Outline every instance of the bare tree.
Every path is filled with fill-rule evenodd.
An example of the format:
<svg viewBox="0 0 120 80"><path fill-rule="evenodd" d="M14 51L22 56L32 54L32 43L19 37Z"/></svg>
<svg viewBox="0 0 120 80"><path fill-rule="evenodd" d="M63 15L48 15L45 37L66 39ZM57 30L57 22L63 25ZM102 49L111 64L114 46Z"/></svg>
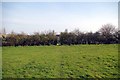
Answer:
<svg viewBox="0 0 120 80"><path fill-rule="evenodd" d="M109 35L114 33L115 31L115 26L111 24L105 24L107 25L103 25L101 29L98 31L103 35Z"/></svg>
<svg viewBox="0 0 120 80"><path fill-rule="evenodd" d="M98 31L100 32L102 36L103 42L109 44L109 43L113 43L114 39L113 41L113 34L114 34L116 30L115 31L115 26L111 24L105 24L107 25L103 25L101 29Z"/></svg>

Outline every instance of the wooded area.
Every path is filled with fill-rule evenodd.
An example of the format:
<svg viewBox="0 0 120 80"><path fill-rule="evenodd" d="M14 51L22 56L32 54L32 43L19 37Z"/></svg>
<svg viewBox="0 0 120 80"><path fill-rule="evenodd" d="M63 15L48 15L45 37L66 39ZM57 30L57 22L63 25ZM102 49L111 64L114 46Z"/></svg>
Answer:
<svg viewBox="0 0 120 80"><path fill-rule="evenodd" d="M2 46L32 46L37 45L35 46L44 45L69 45L86 44L115 44L119 43L120 30L115 29L114 25L109 24L103 25L100 30L96 31L95 33L91 32L84 33L84 32L79 31L79 29L73 30L75 31L68 32L67 29L63 32L62 31L59 35L57 34L53 31L52 31L45 33L39 33L37 32L32 35L28 35L24 33L18 34L13 33L15 32L10 32L12 33L5 35L7 36L3 35L2 36Z"/></svg>

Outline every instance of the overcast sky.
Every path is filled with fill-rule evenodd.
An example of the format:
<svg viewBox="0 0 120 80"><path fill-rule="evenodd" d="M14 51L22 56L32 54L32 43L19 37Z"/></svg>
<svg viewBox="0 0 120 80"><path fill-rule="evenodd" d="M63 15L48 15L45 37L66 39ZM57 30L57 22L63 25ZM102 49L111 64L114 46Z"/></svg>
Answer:
<svg viewBox="0 0 120 80"><path fill-rule="evenodd" d="M7 33L10 33L13 29L13 31L18 33L23 32L30 34L34 32L52 30L54 30L59 33L60 32L66 30L64 29L68 29L68 31L71 31L75 29L79 29L81 31L90 31L94 32L98 30L102 25L109 23L115 25L117 28L118 26L118 3L116 2L3 2L2 4L2 8L3 16L2 14L3 20L3 24L2 26L6 28Z"/></svg>

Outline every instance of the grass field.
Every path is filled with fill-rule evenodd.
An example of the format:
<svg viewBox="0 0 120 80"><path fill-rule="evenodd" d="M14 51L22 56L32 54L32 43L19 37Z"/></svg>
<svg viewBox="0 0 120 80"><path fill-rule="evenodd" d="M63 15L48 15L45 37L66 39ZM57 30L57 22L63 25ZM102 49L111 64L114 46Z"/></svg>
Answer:
<svg viewBox="0 0 120 80"><path fill-rule="evenodd" d="M114 44L109 44L111 45L83 45L65 46L35 46L17 47L3 47L2 59L3 61L3 78L72 78L70 77L75 78L117 78L118 76L118 45Z"/></svg>

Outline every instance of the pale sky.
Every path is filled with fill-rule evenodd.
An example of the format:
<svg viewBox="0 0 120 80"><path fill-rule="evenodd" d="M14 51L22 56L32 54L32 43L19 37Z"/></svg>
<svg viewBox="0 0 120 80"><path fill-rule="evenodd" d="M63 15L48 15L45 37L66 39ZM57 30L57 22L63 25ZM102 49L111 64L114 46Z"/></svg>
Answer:
<svg viewBox="0 0 120 80"><path fill-rule="evenodd" d="M8 34L9 33L13 30L13 31L18 33L23 32L30 34L34 32L38 32L50 30L54 30L58 33L65 30L66 29L68 29L68 31L71 31L75 29L79 29L81 31L90 31L94 32L98 30L103 25L109 23L115 25L117 28L118 26L118 3L116 2L3 2L2 5L2 15L3 23L2 27L5 27Z"/></svg>

